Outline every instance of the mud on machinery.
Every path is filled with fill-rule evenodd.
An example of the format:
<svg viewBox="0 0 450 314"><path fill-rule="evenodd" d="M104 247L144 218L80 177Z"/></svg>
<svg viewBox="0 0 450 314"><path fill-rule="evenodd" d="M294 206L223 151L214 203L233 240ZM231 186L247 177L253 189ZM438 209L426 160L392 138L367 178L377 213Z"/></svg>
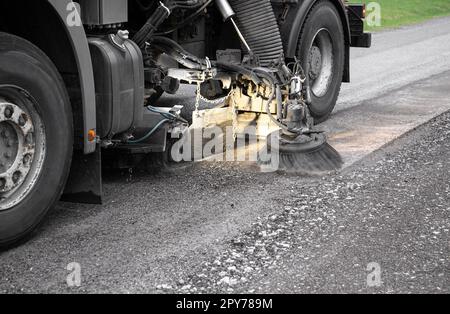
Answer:
<svg viewBox="0 0 450 314"><path fill-rule="evenodd" d="M3 0L0 8L0 247L8 247L29 235L61 196L68 201L101 203L102 189L102 161L113 167L126 168L148 162L153 165L157 159L161 168L172 162L170 151L173 143L188 134L190 128L232 124L236 137L248 126L255 126L255 136L277 139L276 153L280 155L284 170L339 166L339 160L332 149L327 148L326 136L314 125L327 119L335 105L342 82L349 82L349 47L370 47L371 35L363 32L364 5L348 5L344 0L87 0L71 1L67 0L13 1ZM197 100L193 105L162 107L165 93L176 94L181 84L192 84L197 87Z"/></svg>

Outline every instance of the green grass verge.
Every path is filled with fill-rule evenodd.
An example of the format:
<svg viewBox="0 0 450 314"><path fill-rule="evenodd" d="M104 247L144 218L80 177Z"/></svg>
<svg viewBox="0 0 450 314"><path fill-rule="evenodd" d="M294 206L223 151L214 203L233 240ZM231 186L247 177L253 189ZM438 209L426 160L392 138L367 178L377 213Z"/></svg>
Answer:
<svg viewBox="0 0 450 314"><path fill-rule="evenodd" d="M381 7L381 26L374 26L366 25L367 30L372 31L388 28L396 28L401 26L414 24L438 17L450 16L450 0L373 0L375 1L367 0L351 0L352 3L363 3L378 2ZM368 10L367 14L370 14L370 10Z"/></svg>

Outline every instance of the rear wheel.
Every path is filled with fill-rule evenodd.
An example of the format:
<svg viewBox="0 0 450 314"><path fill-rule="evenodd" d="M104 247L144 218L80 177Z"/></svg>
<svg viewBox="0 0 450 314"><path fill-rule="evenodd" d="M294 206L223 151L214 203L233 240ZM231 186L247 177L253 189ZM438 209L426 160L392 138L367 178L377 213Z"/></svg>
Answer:
<svg viewBox="0 0 450 314"><path fill-rule="evenodd" d="M73 131L71 109L65 86L56 68L43 52L24 39L0 32L0 201L0 248L4 248L22 239L33 231L62 193L69 171L72 153Z"/></svg>
<svg viewBox="0 0 450 314"><path fill-rule="evenodd" d="M336 104L341 87L344 69L345 57L345 41L342 23L338 12L334 5L329 1L321 1L313 7L306 20L300 38L298 51L296 56L302 61L311 90L312 104L310 108L311 113L317 123L325 121L332 112Z"/></svg>

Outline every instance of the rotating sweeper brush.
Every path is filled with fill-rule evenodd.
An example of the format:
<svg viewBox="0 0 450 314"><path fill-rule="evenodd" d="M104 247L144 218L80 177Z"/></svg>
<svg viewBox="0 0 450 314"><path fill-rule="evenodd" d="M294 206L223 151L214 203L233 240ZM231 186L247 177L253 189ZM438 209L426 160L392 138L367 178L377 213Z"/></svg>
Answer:
<svg viewBox="0 0 450 314"><path fill-rule="evenodd" d="M283 131L278 131L269 135L268 142L269 153L272 157L276 154L277 163L273 163L273 159L269 162L259 162L264 166L276 166L272 169L283 173L302 174L318 174L337 170L341 168L343 163L342 159L338 152L328 143L325 134L321 133L315 133L307 135L290 136L283 133ZM271 145L275 140L278 145Z"/></svg>
<svg viewBox="0 0 450 314"><path fill-rule="evenodd" d="M288 66L282 64L279 71L284 73L284 77L289 77L288 84L274 81L274 76L266 73L259 75L273 88L266 106L266 113L270 118L280 129L270 134L267 139L267 146L270 158L264 161L260 159L260 165L270 167L274 170L286 173L303 174L318 174L337 170L341 168L343 164L342 158L336 150L327 142L327 138L323 131L317 129L314 125L314 121L309 112L310 96L309 86L306 85L305 75L300 63L296 60L291 71ZM274 100L277 105L278 110L277 118L270 112L270 106Z"/></svg>

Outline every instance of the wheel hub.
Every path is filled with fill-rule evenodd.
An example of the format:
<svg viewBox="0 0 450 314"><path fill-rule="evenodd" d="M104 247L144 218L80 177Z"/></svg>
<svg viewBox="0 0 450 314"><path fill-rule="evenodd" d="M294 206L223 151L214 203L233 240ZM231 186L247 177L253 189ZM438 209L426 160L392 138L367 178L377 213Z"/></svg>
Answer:
<svg viewBox="0 0 450 314"><path fill-rule="evenodd" d="M35 152L34 131L32 120L28 114L16 105L0 99L0 190L0 194L9 192L15 189L21 185L31 169L31 161L33 160Z"/></svg>
<svg viewBox="0 0 450 314"><path fill-rule="evenodd" d="M318 46L313 46L310 51L309 66L310 72L309 70L309 75L311 80L316 80L319 75L320 75L322 67L322 55L320 50Z"/></svg>
<svg viewBox="0 0 450 314"><path fill-rule="evenodd" d="M315 36L309 52L308 68L308 75L310 80L310 84L312 92L316 97L323 97L327 92L330 85L333 80L334 55L333 54L333 43L330 34L327 29L320 29Z"/></svg>

